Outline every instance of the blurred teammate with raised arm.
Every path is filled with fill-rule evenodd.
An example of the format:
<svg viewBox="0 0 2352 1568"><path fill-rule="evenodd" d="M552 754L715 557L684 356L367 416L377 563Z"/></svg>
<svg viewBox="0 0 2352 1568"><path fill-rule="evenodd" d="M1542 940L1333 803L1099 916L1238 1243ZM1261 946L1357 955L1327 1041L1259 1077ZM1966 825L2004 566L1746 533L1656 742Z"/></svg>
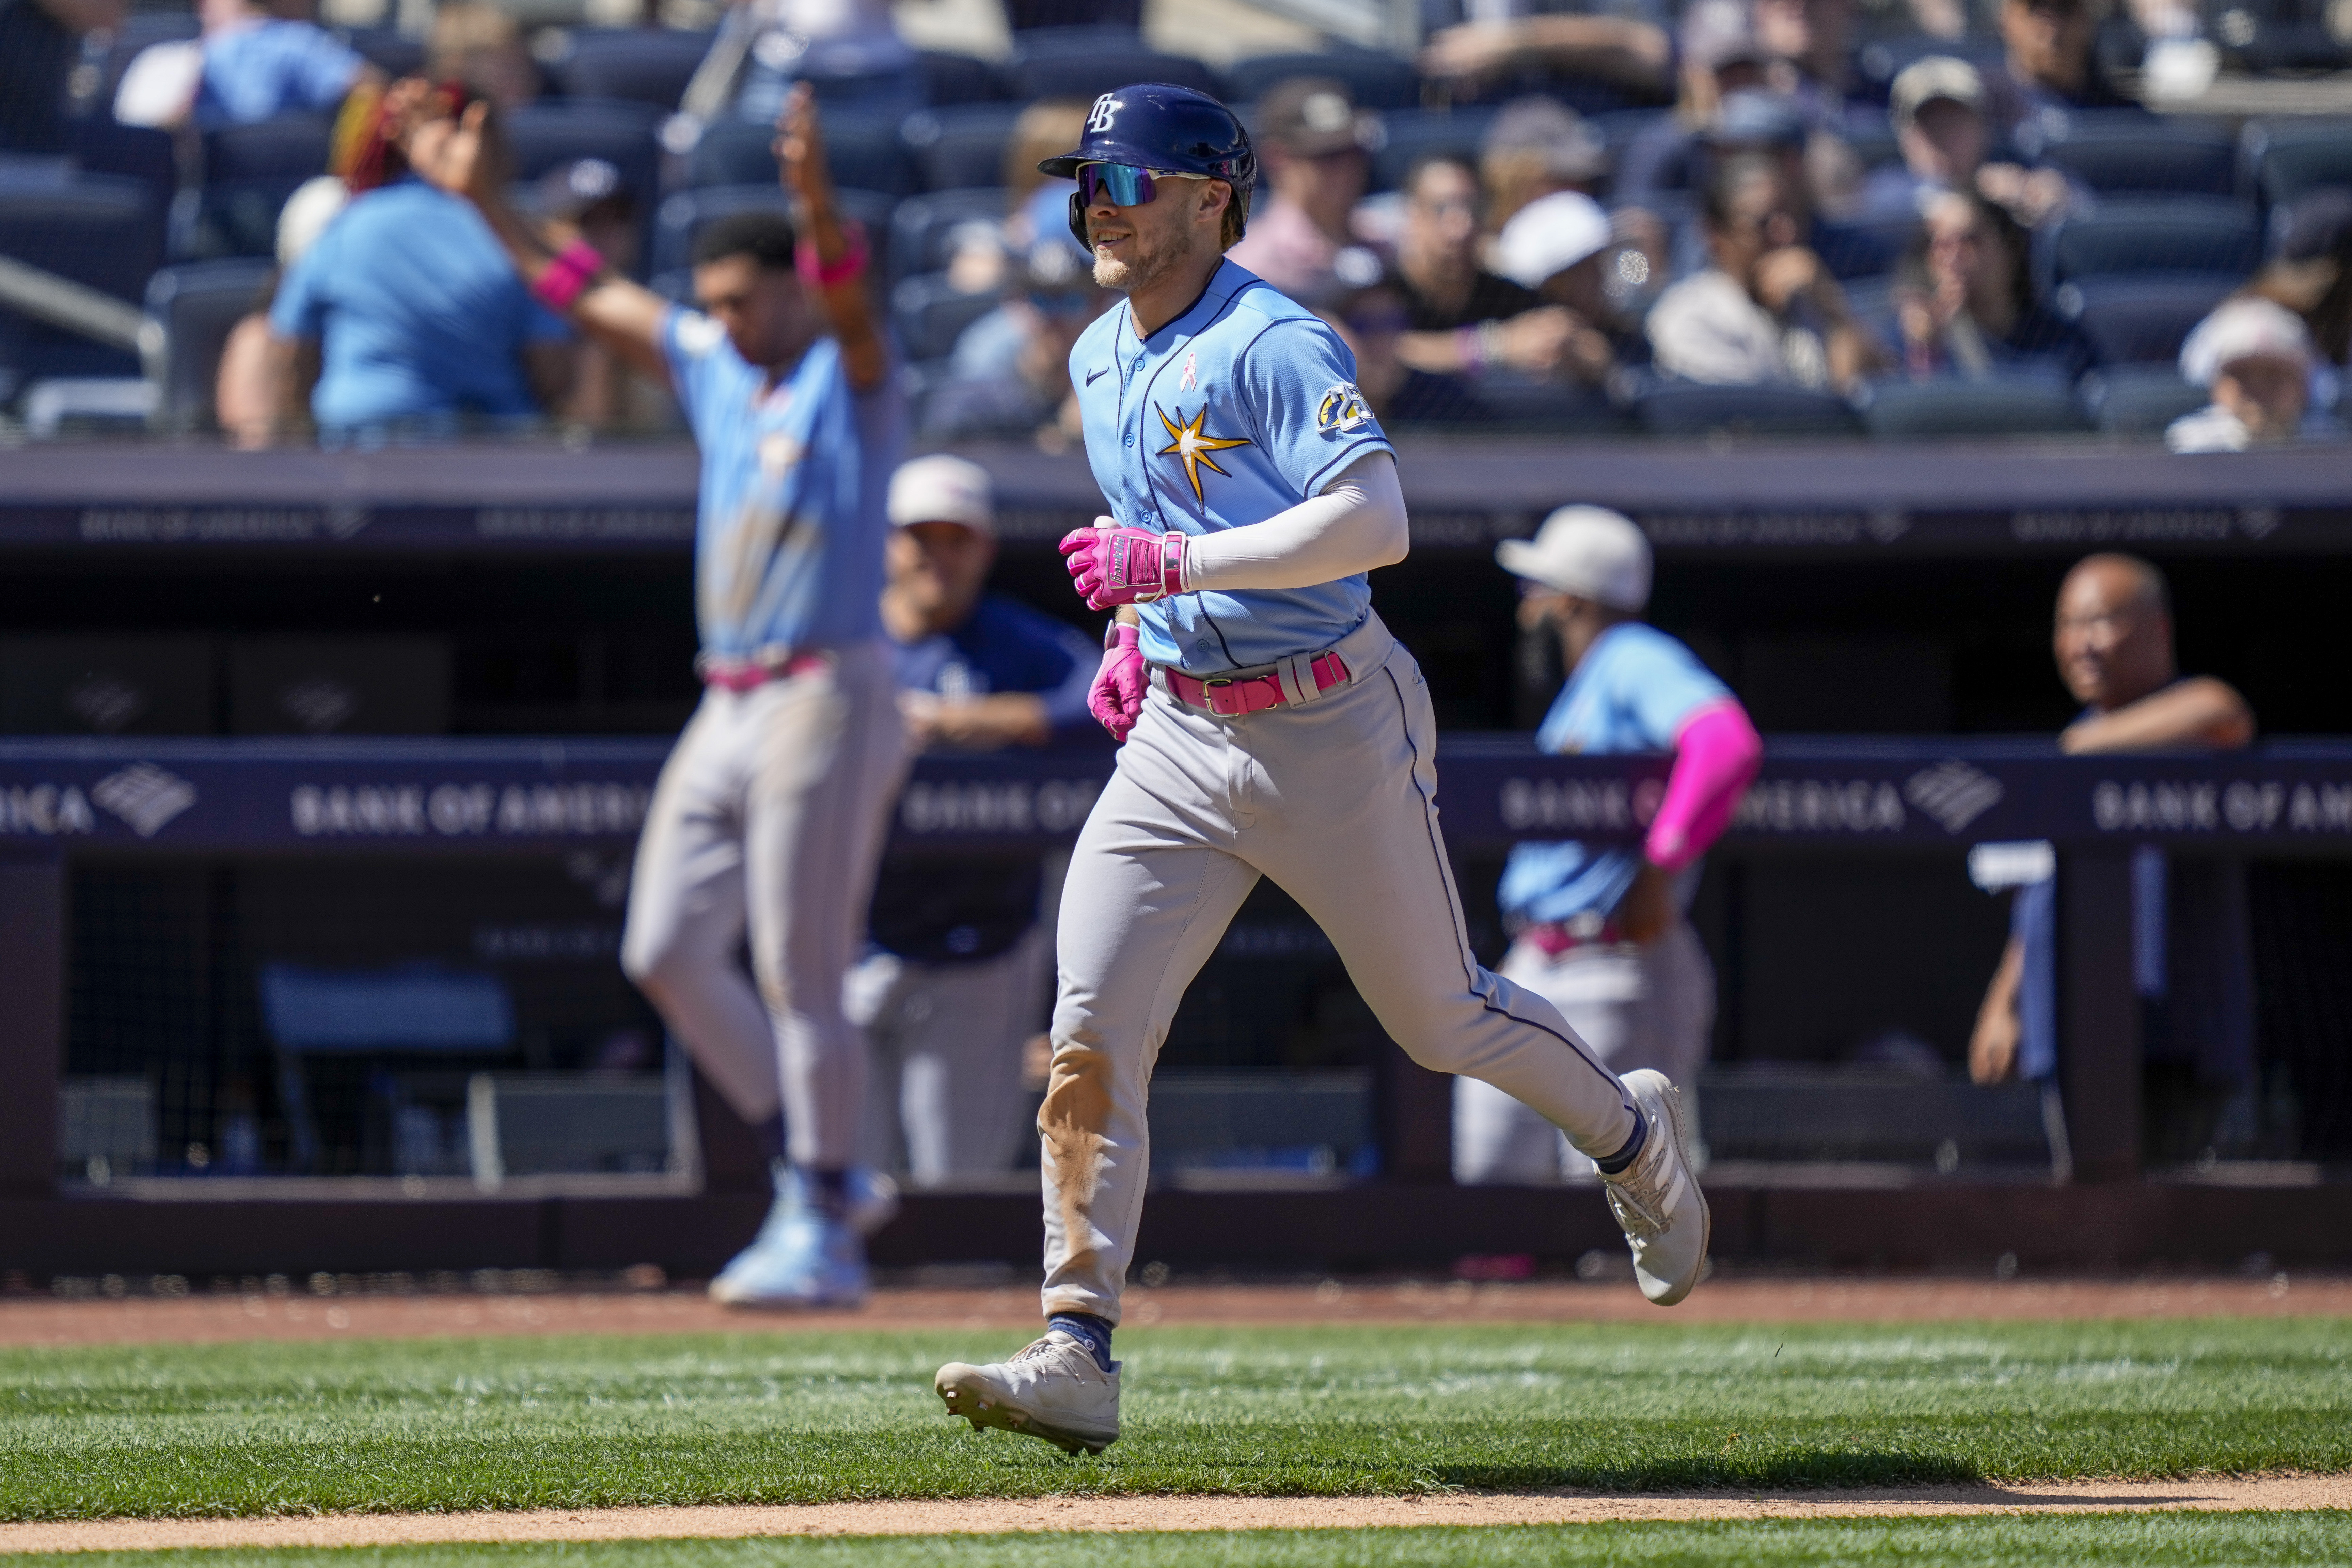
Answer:
<svg viewBox="0 0 2352 1568"><path fill-rule="evenodd" d="M786 101L775 150L795 214L745 213L710 225L693 247L698 312L679 308L612 271L583 241L544 237L506 205L504 159L485 106L478 104L417 164L429 179L472 200L538 297L613 353L674 388L702 450L696 580L704 697L662 773L635 858L623 948L623 964L737 1111L765 1131L776 1158L776 1203L757 1238L711 1285L719 1300L743 1306L854 1306L867 1289L862 1235L887 1219L896 1202L886 1182L851 1167L866 1084L862 1037L843 1015L843 975L854 954L891 802L906 764L902 726L878 622L888 483L902 443L903 401L866 290L864 237L836 217L810 90L803 85ZM756 989L735 961L747 927Z"/></svg>

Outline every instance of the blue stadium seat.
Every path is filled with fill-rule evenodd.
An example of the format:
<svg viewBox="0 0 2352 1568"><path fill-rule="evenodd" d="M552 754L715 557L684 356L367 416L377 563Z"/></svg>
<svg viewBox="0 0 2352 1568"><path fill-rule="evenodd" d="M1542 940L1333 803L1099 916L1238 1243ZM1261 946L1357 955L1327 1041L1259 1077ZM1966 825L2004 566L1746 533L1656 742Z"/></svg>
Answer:
<svg viewBox="0 0 2352 1568"><path fill-rule="evenodd" d="M922 51L918 62L924 83L925 101L934 109L1002 101L1008 94L995 67L987 61L963 55L937 51Z"/></svg>
<svg viewBox="0 0 2352 1568"><path fill-rule="evenodd" d="M2084 377L2081 389L2084 404L2101 432L2139 438L2158 438L2172 421L2205 406L2210 401L2208 392L2183 380L2174 365L2126 364L2095 370Z"/></svg>
<svg viewBox="0 0 2352 1568"><path fill-rule="evenodd" d="M2103 196L2160 194L2229 197L2237 194L2239 154L2237 139L2223 127L2156 119L2137 111L2085 111L2068 116L2064 136L2044 142L2039 160Z"/></svg>
<svg viewBox="0 0 2352 1568"><path fill-rule="evenodd" d="M164 431L184 432L211 428L215 422L214 394L218 364L228 334L238 320L257 307L261 291L275 273L274 262L264 258L228 258L162 268L150 281L145 295L146 314L161 330L161 351L149 363L150 375L161 388L156 424Z"/></svg>
<svg viewBox="0 0 2352 1568"><path fill-rule="evenodd" d="M149 279L163 262L163 226L145 188L139 182L110 176L86 175L61 180L0 184L0 255L134 305L142 298ZM0 401L14 397L26 383L42 378L129 377L141 374L140 360L131 349L99 342L0 307Z"/></svg>
<svg viewBox="0 0 2352 1568"><path fill-rule="evenodd" d="M2292 202L2312 189L2323 185L2352 185L2352 119L2317 119L2256 122L2249 125L2243 134L2243 152L2256 195L2266 204L2274 206Z"/></svg>
<svg viewBox="0 0 2352 1568"><path fill-rule="evenodd" d="M824 131L828 168L836 185L903 196L914 195L920 182L915 159L899 140L899 121L843 110L825 114ZM730 119L712 125L695 147L688 159L688 184L694 188L774 184L780 176L772 151L773 129Z"/></svg>
<svg viewBox="0 0 2352 1568"><path fill-rule="evenodd" d="M1971 37L1954 40L1913 34L1905 37L1879 38L1866 43L1856 52L1856 62L1866 90L1872 97L1884 101L1896 75L1912 63L1930 56L1947 56L1965 60L1985 72L2002 65L2006 49L1999 38Z"/></svg>
<svg viewBox="0 0 2352 1568"><path fill-rule="evenodd" d="M964 329L996 307L1000 300L994 293L961 293L950 287L945 277L934 274L908 278L898 285L891 293L891 316L909 360L918 363L943 359L952 353L956 340Z"/></svg>
<svg viewBox="0 0 2352 1568"><path fill-rule="evenodd" d="M938 271L948 264L950 237L964 225L976 222L998 223L1006 214L1007 192L995 188L978 188L935 193L901 201L892 215L890 251L896 271L902 277Z"/></svg>
<svg viewBox="0 0 2352 1568"><path fill-rule="evenodd" d="M173 134L160 130L122 125L95 117L72 123L68 135L68 148L75 168L84 174L119 176L137 180L145 186L158 214L166 220L179 186L178 155Z"/></svg>
<svg viewBox="0 0 2352 1568"><path fill-rule="evenodd" d="M253 124L216 128L202 135L203 178L194 226L178 243L184 258L273 255L277 217L287 198L304 182L327 171L332 125L323 116L290 113Z"/></svg>
<svg viewBox="0 0 2352 1568"><path fill-rule="evenodd" d="M2077 327L2090 342L2095 363L2173 363L2188 332L2231 291L2234 280L2216 275L2168 276L2091 278L2060 286L2052 300L2056 311Z"/></svg>
<svg viewBox="0 0 2352 1568"><path fill-rule="evenodd" d="M1917 229L1917 219L1906 214L1901 216L1849 222L1822 222L1813 237L1814 247L1834 278L1843 280L1873 279L1893 272Z"/></svg>
<svg viewBox="0 0 2352 1568"><path fill-rule="evenodd" d="M921 110L908 119L901 131L902 140L912 152L921 174L923 189L940 191L998 186L1004 177L1003 161L1013 126L1024 106L1013 104L984 103Z"/></svg>
<svg viewBox="0 0 2352 1568"><path fill-rule="evenodd" d="M1324 53L1291 53L1258 56L1236 61L1224 69L1224 80L1230 102L1240 106L1253 104L1276 84L1289 78L1313 76L1336 79L1347 84L1359 104L1383 111L1417 109L1421 103L1421 80L1410 64L1391 55L1371 50L1341 48Z"/></svg>
<svg viewBox="0 0 2352 1568"><path fill-rule="evenodd" d="M421 74L428 58L425 40L404 34L394 27L377 26L337 29L348 46L392 79Z"/></svg>
<svg viewBox="0 0 2352 1568"><path fill-rule="evenodd" d="M1122 86L1141 82L1164 82L1213 94L1221 90L1215 72L1199 59L1154 52L1132 36L1113 32L1089 44L1083 39L1051 37L1041 30L1022 35L1016 41L1016 52L1003 72L1016 100L1066 99L1087 100ZM1093 29L1070 29L1074 33L1091 33Z"/></svg>
<svg viewBox="0 0 2352 1568"><path fill-rule="evenodd" d="M1854 436L1862 433L1861 418L1847 401L1829 393L1786 387L1723 385L1670 383L1654 385L1634 396L1633 406L1635 418L1652 435L1665 437L1705 437L1721 433L1735 436Z"/></svg>
<svg viewBox="0 0 2352 1568"><path fill-rule="evenodd" d="M620 27L571 29L554 45L546 67L562 93L571 99L625 100L672 110L678 106L687 86L710 47L713 34L657 27Z"/></svg>
<svg viewBox="0 0 2352 1568"><path fill-rule="evenodd" d="M1492 106L1448 110L1409 110L1382 116L1385 141L1372 159L1370 187L1377 191L1396 189L1415 161L1426 155L1447 154L1475 160L1479 142L1496 114Z"/></svg>
<svg viewBox="0 0 2352 1568"><path fill-rule="evenodd" d="M2117 199L2063 221L2055 229L2036 237L2034 265L2040 291L2047 298L2061 284L2087 278L2132 273L2214 274L2240 279L2251 275L2261 260L2262 235L2257 215L2252 205L2202 197L2176 196L2162 198Z"/></svg>
<svg viewBox="0 0 2352 1568"><path fill-rule="evenodd" d="M692 241L702 226L714 219L744 211L773 211L789 215L792 203L777 184L768 184L688 190L672 195L658 208L647 274L657 278L690 268ZM877 193L843 189L835 193L838 213L863 225L867 234L877 275L887 278L893 198Z"/></svg>
<svg viewBox="0 0 2352 1568"><path fill-rule="evenodd" d="M1865 390L1861 417L1872 435L1883 440L1913 440L1921 438L2065 434L2088 428L2072 385L2063 377L2012 374L1977 381L1944 377L1923 382L1891 380L1874 384Z"/></svg>

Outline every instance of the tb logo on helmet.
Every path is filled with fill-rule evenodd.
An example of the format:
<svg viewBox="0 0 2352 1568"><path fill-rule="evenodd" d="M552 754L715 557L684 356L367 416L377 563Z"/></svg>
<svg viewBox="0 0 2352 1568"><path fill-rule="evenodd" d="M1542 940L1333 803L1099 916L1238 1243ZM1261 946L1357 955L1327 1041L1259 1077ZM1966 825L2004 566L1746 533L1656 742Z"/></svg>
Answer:
<svg viewBox="0 0 2352 1568"><path fill-rule="evenodd" d="M1110 131L1115 114L1125 105L1112 94L1107 93L1098 98L1093 105L1085 128L1089 134L1104 134Z"/></svg>

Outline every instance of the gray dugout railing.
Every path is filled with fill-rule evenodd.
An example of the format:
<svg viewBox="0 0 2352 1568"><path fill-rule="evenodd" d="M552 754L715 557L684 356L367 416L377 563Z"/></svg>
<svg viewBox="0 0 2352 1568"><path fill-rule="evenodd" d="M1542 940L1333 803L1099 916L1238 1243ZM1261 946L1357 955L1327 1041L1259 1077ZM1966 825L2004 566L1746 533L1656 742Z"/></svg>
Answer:
<svg viewBox="0 0 2352 1568"><path fill-rule="evenodd" d="M70 867L80 864L481 859L570 857L606 878L625 865L667 745L664 742L357 741L32 741L0 742L0 1191L28 1196L55 1187L68 1001ZM2045 841L2058 867L2060 1084L2076 1179L2133 1179L2141 1162L2140 1029L2132 945L2132 857L2139 847L2273 858L2352 857L2352 742L2275 743L2229 755L2059 756L2045 743L1967 741L1769 742L1765 765L1725 840L1734 854L1942 855L1984 842ZM1440 744L1440 804L1449 846L1458 856L1540 838L1628 839L1638 835L1663 791L1663 759L1547 757L1520 737L1453 735ZM1116 761L1107 746L920 759L896 809L894 851L927 855L1061 844L1074 837ZM458 995L433 1002L460 1032L469 1003Z"/></svg>

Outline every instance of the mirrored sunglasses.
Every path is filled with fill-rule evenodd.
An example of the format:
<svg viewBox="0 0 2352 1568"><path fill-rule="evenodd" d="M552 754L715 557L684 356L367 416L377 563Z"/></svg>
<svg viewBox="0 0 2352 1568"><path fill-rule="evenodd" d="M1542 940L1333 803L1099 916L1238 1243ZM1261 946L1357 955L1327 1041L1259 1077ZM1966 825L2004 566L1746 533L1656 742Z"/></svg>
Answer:
<svg viewBox="0 0 2352 1568"><path fill-rule="evenodd" d="M1077 171L1080 198L1088 207L1105 203L1119 206L1133 206L1150 203L1155 198L1158 180L1171 178L1206 178L1202 176L1158 173L1140 166L1102 163L1082 164Z"/></svg>

